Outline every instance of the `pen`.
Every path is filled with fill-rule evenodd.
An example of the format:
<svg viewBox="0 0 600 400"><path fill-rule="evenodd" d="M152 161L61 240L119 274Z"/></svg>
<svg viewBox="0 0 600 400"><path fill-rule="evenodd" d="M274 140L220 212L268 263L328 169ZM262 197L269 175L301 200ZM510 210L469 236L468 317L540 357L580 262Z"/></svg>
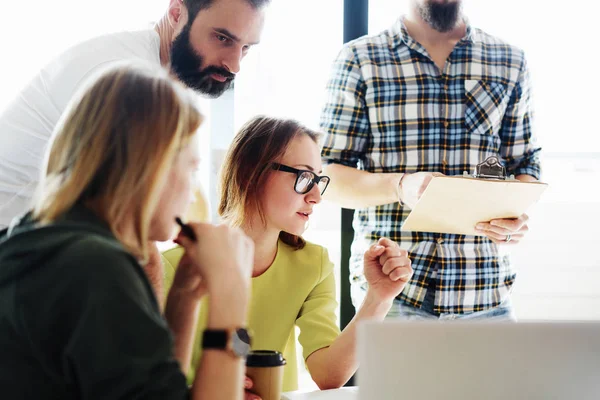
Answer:
<svg viewBox="0 0 600 400"><path fill-rule="evenodd" d="M184 223L183 222L180 217L176 217L175 220L176 222L181 228L182 233L190 239L195 242L197 239L194 230L188 225Z"/></svg>

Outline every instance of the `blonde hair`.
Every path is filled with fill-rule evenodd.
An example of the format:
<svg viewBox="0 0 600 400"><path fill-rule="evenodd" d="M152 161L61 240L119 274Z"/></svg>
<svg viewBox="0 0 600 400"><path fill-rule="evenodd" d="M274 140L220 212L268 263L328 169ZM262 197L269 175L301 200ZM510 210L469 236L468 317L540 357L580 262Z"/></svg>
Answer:
<svg viewBox="0 0 600 400"><path fill-rule="evenodd" d="M246 123L236 135L226 155L221 171L219 190L220 198L218 213L227 222L235 226L241 226L246 220L248 213L252 210L256 210L262 222L267 223L260 201L262 190L269 176L273 172L272 165L280 160L290 144L297 136L306 135L316 143L319 142L320 135L294 120L282 119L263 116L257 116ZM283 231L279 235L282 241L295 249L302 249L306 243L302 237Z"/></svg>
<svg viewBox="0 0 600 400"><path fill-rule="evenodd" d="M191 138L202 122L202 117L184 88L170 79L165 71L142 66L122 65L103 74L70 103L70 107L57 126L47 156L46 166L34 206L33 217L43 223L53 222L78 203L86 204L108 225L113 233L130 252L144 260L148 257L149 228L168 170L176 154ZM133 220L134 238L125 238L124 231Z"/></svg>

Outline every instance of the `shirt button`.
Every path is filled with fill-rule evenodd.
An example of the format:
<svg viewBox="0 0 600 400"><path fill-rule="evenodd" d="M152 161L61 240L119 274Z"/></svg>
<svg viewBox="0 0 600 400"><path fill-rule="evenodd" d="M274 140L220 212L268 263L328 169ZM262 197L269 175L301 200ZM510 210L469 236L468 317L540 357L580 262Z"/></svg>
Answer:
<svg viewBox="0 0 600 400"><path fill-rule="evenodd" d="M440 238L438 238L437 241L438 244L442 244L444 243L444 239Z"/></svg>
<svg viewBox="0 0 600 400"><path fill-rule="evenodd" d="M443 126L444 124L445 129L446 128L449 126L449 122L448 121L444 121Z"/></svg>
<svg viewBox="0 0 600 400"><path fill-rule="evenodd" d="M445 160L442 160L442 164L443 166L447 166L448 164L449 163Z"/></svg>
<svg viewBox="0 0 600 400"><path fill-rule="evenodd" d="M448 85L444 85L443 90L445 92L449 91L448 90Z"/></svg>

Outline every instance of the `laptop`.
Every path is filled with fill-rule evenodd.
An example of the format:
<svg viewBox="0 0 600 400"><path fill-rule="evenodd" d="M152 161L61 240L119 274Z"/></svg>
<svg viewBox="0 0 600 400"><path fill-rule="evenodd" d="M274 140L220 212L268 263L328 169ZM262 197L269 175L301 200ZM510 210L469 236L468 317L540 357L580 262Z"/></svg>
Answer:
<svg viewBox="0 0 600 400"><path fill-rule="evenodd" d="M358 400L414 399L481 400L600 400L600 323L592 322L571 323L543 322L514 323L432 322L410 322L387 321L383 322L366 322L358 328L358 354L360 365L358 373Z"/></svg>

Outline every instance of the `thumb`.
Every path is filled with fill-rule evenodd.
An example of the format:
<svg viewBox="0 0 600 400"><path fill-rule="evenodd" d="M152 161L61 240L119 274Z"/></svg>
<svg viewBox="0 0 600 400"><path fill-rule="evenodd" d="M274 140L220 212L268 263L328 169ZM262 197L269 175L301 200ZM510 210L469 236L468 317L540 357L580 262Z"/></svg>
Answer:
<svg viewBox="0 0 600 400"><path fill-rule="evenodd" d="M385 247L379 244L373 244L365 253L365 259L368 260L375 260L380 256L382 255L385 250Z"/></svg>
<svg viewBox="0 0 600 400"><path fill-rule="evenodd" d="M177 236L173 241L175 243L187 249L190 247L193 242L184 234L180 231Z"/></svg>

